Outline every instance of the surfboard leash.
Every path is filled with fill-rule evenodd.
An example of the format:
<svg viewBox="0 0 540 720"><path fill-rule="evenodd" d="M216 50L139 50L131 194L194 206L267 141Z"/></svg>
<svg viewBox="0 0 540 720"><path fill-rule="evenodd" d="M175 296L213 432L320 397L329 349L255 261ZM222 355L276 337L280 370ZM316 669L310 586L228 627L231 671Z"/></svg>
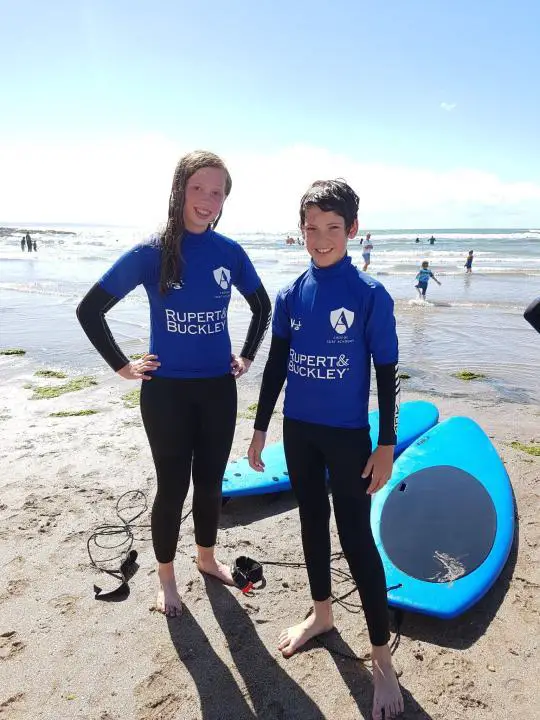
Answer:
<svg viewBox="0 0 540 720"><path fill-rule="evenodd" d="M148 541L147 537L135 537L134 530L149 530L151 524L134 522L148 510L148 503L145 493L140 490L132 490L122 494L116 502L115 511L120 523L103 524L95 528L88 538L87 543L87 550L91 565L99 571L107 574L120 581L120 585L111 591L105 592L97 585L93 586L95 600L116 601L124 599L129 595L129 581L138 569L137 561L138 553L133 548L134 541ZM92 552L92 546L104 550L116 550L121 549L117 554L96 560ZM180 526L192 512L191 508L181 519ZM116 544L112 544L104 538L120 538ZM115 562L120 564L116 568L110 569L107 565ZM131 515L126 518L126 513L136 511Z"/></svg>

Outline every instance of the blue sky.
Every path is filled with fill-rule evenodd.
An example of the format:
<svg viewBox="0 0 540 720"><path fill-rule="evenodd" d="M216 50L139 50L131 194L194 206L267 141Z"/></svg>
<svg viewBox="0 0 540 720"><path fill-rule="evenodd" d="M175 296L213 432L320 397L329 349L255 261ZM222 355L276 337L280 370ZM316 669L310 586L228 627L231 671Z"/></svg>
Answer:
<svg viewBox="0 0 540 720"><path fill-rule="evenodd" d="M454 0L387 0L384 4L355 0L273 0L190 3L179 0L79 0L75 3L36 0L0 1L3 29L0 50L0 220L152 222L164 213L172 170L180 153L196 147L212 148L224 156L234 177L229 222L238 229L289 229L296 223L296 203L307 182L326 173L345 175L360 193L365 222L376 226L538 226L540 222L540 54L538 48L540 5L537 0Z"/></svg>

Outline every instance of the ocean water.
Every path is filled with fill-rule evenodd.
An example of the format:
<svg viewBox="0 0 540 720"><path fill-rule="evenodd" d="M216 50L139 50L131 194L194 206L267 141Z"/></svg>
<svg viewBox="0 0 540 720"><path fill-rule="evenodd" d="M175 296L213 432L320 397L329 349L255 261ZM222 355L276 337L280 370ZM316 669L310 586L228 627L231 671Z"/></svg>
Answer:
<svg viewBox="0 0 540 720"><path fill-rule="evenodd" d="M538 371L540 364L540 336L522 319L523 310L532 299L540 295L540 229L441 229L437 230L384 230L372 232L373 247L369 272L384 284L394 298L400 345L400 366L412 377L403 385L435 394L487 396L518 402L540 402ZM28 227L38 246L37 253L20 252L21 229L13 227L0 228L0 347L20 347L28 350L24 363L81 372L106 373L108 369L86 339L75 318L75 308L81 297L122 252L145 237L142 230L124 228L64 226ZM302 272L310 261L304 246L285 246L285 234L234 234L248 252L272 299L278 289ZM126 354L143 351L148 345L148 305L144 291L138 288L107 315L113 333ZM249 322L249 310L243 298L235 292L230 306L229 324L234 350L239 351ZM426 306L415 303L414 277L422 260L427 260L443 286L430 282ZM459 369L482 371L488 378L481 383L466 384L451 375ZM258 383L269 343L267 338L246 381ZM4 376L17 372L22 360L0 356ZM363 264L358 238L349 242L349 251L355 263ZM473 275L465 275L463 265L468 251L474 249ZM437 238L434 246L427 243L431 233Z"/></svg>

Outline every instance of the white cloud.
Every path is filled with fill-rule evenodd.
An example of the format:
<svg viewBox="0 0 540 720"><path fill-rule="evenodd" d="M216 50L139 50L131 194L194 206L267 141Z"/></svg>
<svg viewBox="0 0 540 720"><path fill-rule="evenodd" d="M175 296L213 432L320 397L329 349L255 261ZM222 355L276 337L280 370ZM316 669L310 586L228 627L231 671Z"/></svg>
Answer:
<svg viewBox="0 0 540 720"><path fill-rule="evenodd" d="M457 104L455 103L451 103L441 102L440 107L444 110L448 112L452 112L457 106Z"/></svg>
<svg viewBox="0 0 540 720"><path fill-rule="evenodd" d="M220 151L231 170L234 190L226 203L221 229L232 232L251 231L285 232L294 230L297 224L299 198L314 179L343 176L361 196L361 227L454 227L537 226L540 215L540 184L529 182L508 182L491 173L473 169L439 171L394 165L358 162L345 155L334 154L322 148L295 145L273 153L244 153ZM11 143L0 147L0 221L124 224L150 227L165 219L172 175L176 161L186 149L160 135L123 136L106 142Z"/></svg>

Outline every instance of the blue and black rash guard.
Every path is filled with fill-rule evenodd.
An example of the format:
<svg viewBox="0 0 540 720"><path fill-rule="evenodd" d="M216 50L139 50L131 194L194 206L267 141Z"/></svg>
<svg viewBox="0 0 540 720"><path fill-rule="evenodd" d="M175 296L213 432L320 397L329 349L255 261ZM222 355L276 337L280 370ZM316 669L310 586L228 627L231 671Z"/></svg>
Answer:
<svg viewBox="0 0 540 720"><path fill-rule="evenodd" d="M165 294L161 294L159 288L161 257L159 238L154 237L126 252L86 295L77 309L77 315L86 334L108 364L115 370L119 370L129 362L116 344L105 321L105 313L137 286L142 284L147 292L150 308L150 353L157 355L161 365L152 375L173 378L204 378L221 376L230 372L231 344L227 322L227 314L233 285L244 295L253 313L248 335L241 354L248 359L254 358L269 324L271 305L260 279L246 253L238 243L211 230L199 234L185 232L182 243L183 270L181 283L176 284Z"/></svg>
<svg viewBox="0 0 540 720"><path fill-rule="evenodd" d="M346 255L339 263L327 268L319 268L314 264L295 281L279 292L275 304L272 341L268 361L264 372L255 425L256 429L266 431L278 396L286 378L287 382L284 406L284 417L307 422L344 428L362 428L368 426L371 357L376 371L380 416L379 445L391 445L396 443L399 386L398 371L398 344L392 299L384 287L352 265L350 257Z"/></svg>

